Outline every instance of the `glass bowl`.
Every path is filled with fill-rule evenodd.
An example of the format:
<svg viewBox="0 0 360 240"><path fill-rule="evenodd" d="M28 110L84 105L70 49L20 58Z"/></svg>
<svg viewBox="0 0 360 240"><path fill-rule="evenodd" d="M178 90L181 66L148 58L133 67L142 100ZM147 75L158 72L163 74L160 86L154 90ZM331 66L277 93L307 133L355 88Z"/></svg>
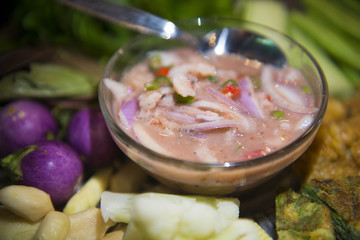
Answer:
<svg viewBox="0 0 360 240"><path fill-rule="evenodd" d="M253 23L232 19L212 19L198 18L190 20L186 20L176 23L182 28L197 36L202 36L212 30L224 27L228 27L244 29L249 29L274 41L282 50L287 60L287 64L302 71L313 91L315 100L315 106L319 108L311 125L297 139L281 149L267 155L253 159L239 162L230 162L210 164L189 161L179 158L173 158L162 155L142 145L124 132L118 124L118 115L114 107L115 98L110 90L105 86L104 79L110 79L121 82L121 77L126 69L143 60L147 52L157 50L164 50L186 45L184 43L174 40L166 40L151 36L140 35L114 53L107 65L103 78L100 82L99 89L99 103L111 134L118 146L127 156L160 182L187 193L209 195L227 195L252 188L268 180L295 161L308 147L312 142L320 125L326 109L328 97L327 83L321 69L309 52L293 40L272 29Z"/></svg>

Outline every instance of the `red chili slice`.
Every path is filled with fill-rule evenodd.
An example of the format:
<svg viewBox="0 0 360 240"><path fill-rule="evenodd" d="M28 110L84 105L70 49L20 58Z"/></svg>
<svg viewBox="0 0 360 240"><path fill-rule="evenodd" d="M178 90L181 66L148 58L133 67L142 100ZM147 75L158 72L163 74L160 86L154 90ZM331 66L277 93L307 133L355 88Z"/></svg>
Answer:
<svg viewBox="0 0 360 240"><path fill-rule="evenodd" d="M227 95L232 98L236 98L240 96L241 94L241 89L231 84L227 84L222 90L221 92L226 95Z"/></svg>
<svg viewBox="0 0 360 240"><path fill-rule="evenodd" d="M167 76L169 72L170 69L167 67L161 67L163 68L159 68L155 73L156 76L163 75L163 76Z"/></svg>

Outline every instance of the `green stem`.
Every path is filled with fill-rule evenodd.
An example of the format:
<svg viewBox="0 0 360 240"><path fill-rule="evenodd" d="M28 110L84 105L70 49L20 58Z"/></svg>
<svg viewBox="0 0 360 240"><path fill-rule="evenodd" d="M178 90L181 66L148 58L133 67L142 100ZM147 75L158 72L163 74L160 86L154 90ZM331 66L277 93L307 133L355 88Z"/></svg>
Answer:
<svg viewBox="0 0 360 240"><path fill-rule="evenodd" d="M21 149L1 159L0 165L3 167L8 169L11 174L11 175L14 180L18 180L22 178L21 164L21 160L28 154L36 149L38 147L35 145L31 145L29 146Z"/></svg>

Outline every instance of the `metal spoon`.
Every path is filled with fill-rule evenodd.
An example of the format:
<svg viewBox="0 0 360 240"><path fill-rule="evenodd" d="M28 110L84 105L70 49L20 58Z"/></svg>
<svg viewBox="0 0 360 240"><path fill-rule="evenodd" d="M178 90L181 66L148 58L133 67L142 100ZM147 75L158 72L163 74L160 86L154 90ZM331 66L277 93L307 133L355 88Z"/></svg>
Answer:
<svg viewBox="0 0 360 240"><path fill-rule="evenodd" d="M200 52L205 53L213 52L218 55L229 53L236 53L248 58L257 60L263 63L271 64L275 66L280 67L286 64L286 59L283 53L273 41L252 32L236 28L224 28L210 32L200 39L181 29L172 22L142 10L105 1L99 0L57 0L57 1L75 8L102 19L121 25L125 27L139 32L158 36L165 39L178 39L197 47Z"/></svg>

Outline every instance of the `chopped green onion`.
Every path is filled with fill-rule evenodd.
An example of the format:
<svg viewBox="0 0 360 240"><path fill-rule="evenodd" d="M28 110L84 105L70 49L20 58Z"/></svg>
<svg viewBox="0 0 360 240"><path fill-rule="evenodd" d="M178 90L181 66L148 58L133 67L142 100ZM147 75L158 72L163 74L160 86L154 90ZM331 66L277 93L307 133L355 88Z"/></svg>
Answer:
<svg viewBox="0 0 360 240"><path fill-rule="evenodd" d="M165 86L172 86L172 84L171 80L167 77L163 75L160 75L156 77L154 81L158 82L158 83L160 87Z"/></svg>
<svg viewBox="0 0 360 240"><path fill-rule="evenodd" d="M159 89L159 86L158 81L157 83L154 79L153 81L148 82L147 81L144 85L146 91L150 91Z"/></svg>
<svg viewBox="0 0 360 240"><path fill-rule="evenodd" d="M194 97L192 96L188 96L184 97L177 93L175 93L174 96L176 102L179 103L184 103L188 104L189 103L193 103L194 101Z"/></svg>
<svg viewBox="0 0 360 240"><path fill-rule="evenodd" d="M276 119L280 119L284 118L285 115L283 111L277 110L272 111L271 113L274 117Z"/></svg>
<svg viewBox="0 0 360 240"><path fill-rule="evenodd" d="M261 79L258 77L252 77L251 80L253 84L255 89L260 89L261 85Z"/></svg>
<svg viewBox="0 0 360 240"><path fill-rule="evenodd" d="M218 82L218 78L217 80L216 76L212 75L208 76L207 78L210 82L217 83Z"/></svg>
<svg viewBox="0 0 360 240"><path fill-rule="evenodd" d="M162 61L161 60L161 56L159 54L156 54L152 55L149 59L149 66L150 70L154 72L160 68L161 66Z"/></svg>
<svg viewBox="0 0 360 240"><path fill-rule="evenodd" d="M302 86L302 90L307 94L310 94L310 90L308 86Z"/></svg>
<svg viewBox="0 0 360 240"><path fill-rule="evenodd" d="M147 91L156 90L160 88L160 87L167 86L172 86L171 80L167 77L162 75L159 75L153 80L144 84L145 90Z"/></svg>
<svg viewBox="0 0 360 240"><path fill-rule="evenodd" d="M236 87L238 86L238 84L235 80L231 79L226 81L222 84L222 87L224 87L229 84L230 84Z"/></svg>

